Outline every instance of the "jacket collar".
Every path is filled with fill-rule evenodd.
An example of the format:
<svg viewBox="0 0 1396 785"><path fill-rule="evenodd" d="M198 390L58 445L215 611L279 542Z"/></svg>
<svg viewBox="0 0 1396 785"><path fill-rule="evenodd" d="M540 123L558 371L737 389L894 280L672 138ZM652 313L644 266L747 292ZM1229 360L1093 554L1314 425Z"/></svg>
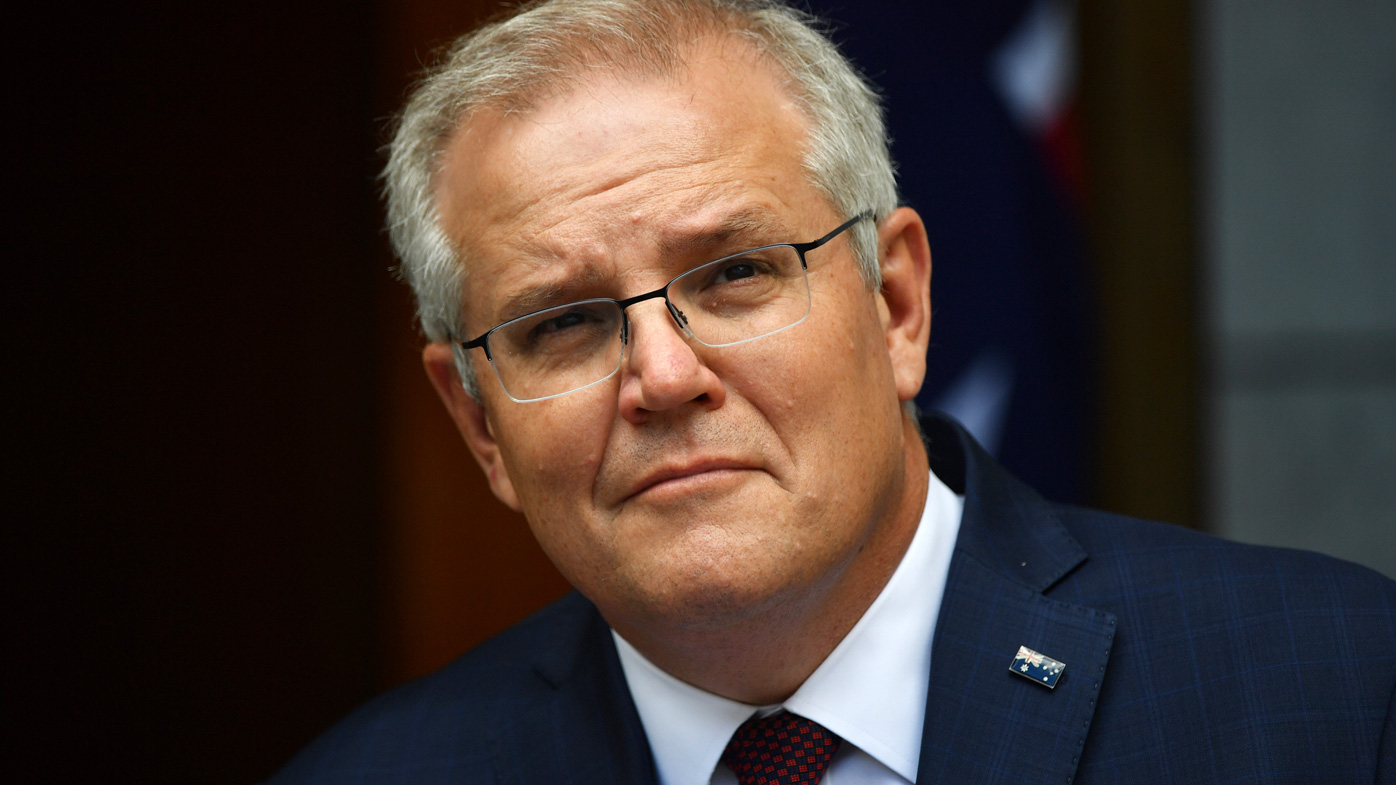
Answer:
<svg viewBox="0 0 1396 785"><path fill-rule="evenodd" d="M1065 529L1055 507L999 466L960 424L939 415L922 421L931 469L955 492L965 495L964 521L975 525L962 525L955 548L998 573L1038 592L1045 592L1088 557L1085 551Z"/></svg>
<svg viewBox="0 0 1396 785"><path fill-rule="evenodd" d="M932 470L950 487L965 496L965 508L936 629L918 782L973 782L1004 779L1067 782L1073 778L1092 718L1117 624L1113 615L1045 596L1085 562L1088 555L1067 530L1055 508L999 467L957 423L936 416L923 423ZM1067 664L1054 690L1009 671L1020 645Z"/></svg>
<svg viewBox="0 0 1396 785"><path fill-rule="evenodd" d="M614 785L618 783L652 785L656 777L648 743L625 680L608 626L593 605L574 591L523 626L518 651L527 652L539 682L515 696L507 718L491 729L488 740L498 783L566 782L581 785Z"/></svg>

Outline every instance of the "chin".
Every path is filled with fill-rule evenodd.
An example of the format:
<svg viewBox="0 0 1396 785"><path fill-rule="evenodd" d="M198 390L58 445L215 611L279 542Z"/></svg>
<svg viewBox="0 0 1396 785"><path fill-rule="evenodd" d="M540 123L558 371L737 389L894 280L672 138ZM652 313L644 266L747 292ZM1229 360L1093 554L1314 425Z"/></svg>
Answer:
<svg viewBox="0 0 1396 785"><path fill-rule="evenodd" d="M665 575L661 581L637 588L638 606L652 621L670 628L694 631L715 631L760 618L771 618L772 614L780 614L808 594L801 581L772 564L744 564L726 558L720 565L698 563ZM659 577L652 571L648 577Z"/></svg>
<svg viewBox="0 0 1396 785"><path fill-rule="evenodd" d="M617 567L611 571L599 571L582 564L590 584L582 589L610 619L611 614L667 629L715 630L792 609L810 598L822 572L817 566L828 562L831 555L812 548L809 537L785 515L774 514L756 522L735 509L751 499L724 499L721 505L710 505L686 525L676 525L672 519L636 528L645 534L623 544L619 552L611 552L609 562Z"/></svg>

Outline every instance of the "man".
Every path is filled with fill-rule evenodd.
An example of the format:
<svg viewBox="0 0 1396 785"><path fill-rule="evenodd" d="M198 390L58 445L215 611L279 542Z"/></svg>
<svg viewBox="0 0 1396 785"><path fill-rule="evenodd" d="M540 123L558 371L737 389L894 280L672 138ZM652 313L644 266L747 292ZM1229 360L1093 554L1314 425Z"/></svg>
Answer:
<svg viewBox="0 0 1396 785"><path fill-rule="evenodd" d="M407 104L388 165L389 223L428 336L424 366L499 499L523 513L540 544L579 591L432 676L381 697L311 746L274 781L303 782L854 783L951 782L1364 782L1396 779L1391 711L1396 682L1396 590L1378 575L1316 556L1228 545L1178 529L1051 505L1006 475L952 422L929 419L924 438L907 406L921 385L930 328L930 253L920 217L898 205L878 107L873 92L798 12L759 0L556 0L465 37Z"/></svg>

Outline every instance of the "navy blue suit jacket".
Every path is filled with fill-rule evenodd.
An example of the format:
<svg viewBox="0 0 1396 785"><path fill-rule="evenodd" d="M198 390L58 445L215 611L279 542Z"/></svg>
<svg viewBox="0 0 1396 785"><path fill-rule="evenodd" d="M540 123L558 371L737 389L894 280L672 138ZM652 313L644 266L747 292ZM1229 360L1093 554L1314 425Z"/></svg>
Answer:
<svg viewBox="0 0 1396 785"><path fill-rule="evenodd" d="M1177 527L1051 504L1007 474L957 426L940 418L926 422L931 469L966 501L935 637L918 783L1396 783L1396 733L1393 729L1393 696L1396 692L1396 584L1366 569L1310 553L1235 545ZM651 755L605 622L588 601L574 593L434 674L379 697L320 738L271 781L277 785L293 783L550 783L651 783L656 780ZM1008 672L1020 644L1067 664L1053 691Z"/></svg>

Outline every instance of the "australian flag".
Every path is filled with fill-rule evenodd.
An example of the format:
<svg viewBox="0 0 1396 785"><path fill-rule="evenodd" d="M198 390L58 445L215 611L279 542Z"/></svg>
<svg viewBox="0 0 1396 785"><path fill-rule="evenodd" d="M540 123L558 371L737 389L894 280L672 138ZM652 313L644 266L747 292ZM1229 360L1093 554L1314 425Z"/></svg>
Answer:
<svg viewBox="0 0 1396 785"><path fill-rule="evenodd" d="M824 0L811 4L816 13L835 22L841 48L884 90L903 198L926 220L933 256L932 301L934 314L927 380L917 401L923 409L942 409L964 422L982 443L1020 477L1050 497L1073 502L1090 501L1095 378L1094 347L1095 312L1079 228L1084 188L1076 127L1074 7L1068 0L999 0L909 3L899 0Z"/></svg>

